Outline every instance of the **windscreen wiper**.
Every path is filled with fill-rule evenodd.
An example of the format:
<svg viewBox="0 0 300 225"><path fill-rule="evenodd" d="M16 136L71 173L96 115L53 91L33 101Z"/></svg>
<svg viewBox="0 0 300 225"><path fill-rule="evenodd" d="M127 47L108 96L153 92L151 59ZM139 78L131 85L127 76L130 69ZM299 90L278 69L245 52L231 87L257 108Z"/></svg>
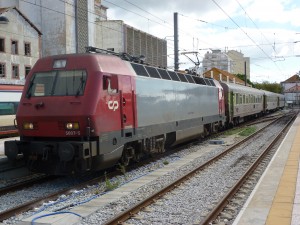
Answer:
<svg viewBox="0 0 300 225"><path fill-rule="evenodd" d="M79 96L79 95L83 89L83 88L85 81L83 77L83 71L82 73L82 77L80 79L80 83L77 91L75 97Z"/></svg>
<svg viewBox="0 0 300 225"><path fill-rule="evenodd" d="M29 89L28 87L26 94L26 98L28 98L28 100L31 96L31 91L34 83L33 80L32 80L29 85Z"/></svg>

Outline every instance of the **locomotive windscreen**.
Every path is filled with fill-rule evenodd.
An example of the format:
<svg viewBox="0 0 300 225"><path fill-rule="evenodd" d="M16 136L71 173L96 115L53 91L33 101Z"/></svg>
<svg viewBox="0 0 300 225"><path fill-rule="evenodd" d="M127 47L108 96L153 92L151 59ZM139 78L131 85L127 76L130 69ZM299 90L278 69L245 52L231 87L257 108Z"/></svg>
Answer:
<svg viewBox="0 0 300 225"><path fill-rule="evenodd" d="M86 76L86 71L80 70L74 70L70 71L55 71L35 73L32 77L26 93L26 97L28 98L36 96L76 96L83 95L84 90L86 82L87 74Z"/></svg>

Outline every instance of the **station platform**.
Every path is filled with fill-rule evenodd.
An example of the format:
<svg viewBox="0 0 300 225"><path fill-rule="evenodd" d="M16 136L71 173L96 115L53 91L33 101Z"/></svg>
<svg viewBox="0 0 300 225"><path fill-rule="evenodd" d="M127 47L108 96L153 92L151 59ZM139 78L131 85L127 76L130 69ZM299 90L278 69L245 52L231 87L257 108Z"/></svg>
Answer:
<svg viewBox="0 0 300 225"><path fill-rule="evenodd" d="M233 225L300 225L300 143L300 116L298 113L298 116L294 122L279 148L247 201L233 223Z"/></svg>

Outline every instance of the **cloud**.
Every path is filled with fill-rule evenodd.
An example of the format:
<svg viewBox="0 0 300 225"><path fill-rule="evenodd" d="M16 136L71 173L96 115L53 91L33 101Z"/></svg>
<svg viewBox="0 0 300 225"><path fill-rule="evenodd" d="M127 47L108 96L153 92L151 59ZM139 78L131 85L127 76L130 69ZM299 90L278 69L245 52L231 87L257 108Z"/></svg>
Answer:
<svg viewBox="0 0 300 225"><path fill-rule="evenodd" d="M251 65L251 74L261 74L267 71L275 75L269 78L277 81L282 79L282 70L295 74L295 72L290 71L300 71L299 65L291 64L296 61L295 55L300 55L300 43L293 43L300 40L300 34L296 36L296 32L300 33L300 20L298 19L300 12L300 2L297 0L266 0L262 1L252 0L229 0L225 1L217 0L200 1L190 0L181 1L165 0L161 1L153 0L144 1L134 0L111 0L107 1L103 0L103 4L109 7L108 12L109 19L121 19L127 24L136 28L152 34L158 37L168 39L168 54L172 55L174 50L172 46L173 26L173 13L178 11L179 33L179 47L181 51L199 50L202 57L207 50L218 48L222 50L229 49L240 51L247 57L250 57ZM184 56L180 56L180 62L189 62ZM281 61L276 61L282 57L288 56ZM170 57L169 63L173 64L173 59ZM187 64L183 64L182 67L187 66Z"/></svg>

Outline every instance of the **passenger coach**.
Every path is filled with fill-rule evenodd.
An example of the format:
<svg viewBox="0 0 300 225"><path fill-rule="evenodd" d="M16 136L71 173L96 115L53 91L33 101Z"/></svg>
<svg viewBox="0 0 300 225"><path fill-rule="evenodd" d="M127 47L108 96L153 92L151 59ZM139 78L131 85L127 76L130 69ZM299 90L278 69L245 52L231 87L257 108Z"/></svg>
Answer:
<svg viewBox="0 0 300 225"><path fill-rule="evenodd" d="M0 85L0 137L13 135L17 134L17 130L15 125L14 123L15 117L20 100L23 88L23 85L8 85L2 84L4 85Z"/></svg>
<svg viewBox="0 0 300 225"><path fill-rule="evenodd" d="M227 125L232 126L244 121L248 119L248 118L260 116L263 114L264 110L263 104L264 98L264 91L249 87L232 83L228 83L222 82L221 84L224 89L225 95L225 105L226 111Z"/></svg>

